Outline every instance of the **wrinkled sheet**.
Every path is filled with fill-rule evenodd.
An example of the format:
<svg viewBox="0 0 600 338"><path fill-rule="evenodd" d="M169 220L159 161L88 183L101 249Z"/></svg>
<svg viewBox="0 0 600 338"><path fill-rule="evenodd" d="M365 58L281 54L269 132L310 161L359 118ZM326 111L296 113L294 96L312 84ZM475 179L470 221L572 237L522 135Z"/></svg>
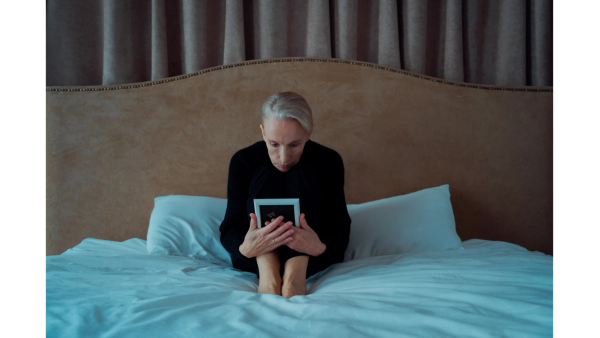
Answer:
<svg viewBox="0 0 600 338"><path fill-rule="evenodd" d="M465 248L440 251L373 257L335 264L307 279L308 295L286 298L278 295L257 293L258 280L255 274L186 257L153 255L148 254L145 240L138 239L116 242L89 238L63 254L47 257L46 289L47 337L54 337L329 337L551 337L553 325L553 257L539 252L531 252L517 245L504 242L473 239L462 242Z"/></svg>

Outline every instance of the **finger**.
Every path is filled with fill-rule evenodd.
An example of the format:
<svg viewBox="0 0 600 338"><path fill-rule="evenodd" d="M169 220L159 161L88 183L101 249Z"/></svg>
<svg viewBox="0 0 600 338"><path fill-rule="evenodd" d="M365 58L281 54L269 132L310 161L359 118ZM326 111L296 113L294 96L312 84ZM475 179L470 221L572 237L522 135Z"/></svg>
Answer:
<svg viewBox="0 0 600 338"><path fill-rule="evenodd" d="M300 224L302 228L306 229L310 229L310 228L305 218L305 214L303 212L300 216Z"/></svg>
<svg viewBox="0 0 600 338"><path fill-rule="evenodd" d="M293 228L292 222L290 221L280 226L275 230L270 233L267 237L269 239L277 238L278 237L283 233L287 231L291 228Z"/></svg>
<svg viewBox="0 0 600 338"><path fill-rule="evenodd" d="M292 239L291 238L290 236L294 233L294 229L287 229L286 231L281 233L276 239L276 242L280 242L285 240L288 238Z"/></svg>
<svg viewBox="0 0 600 338"><path fill-rule="evenodd" d="M258 229L257 228L257 218L255 214L254 213L250 213L251 220L250 225L250 230Z"/></svg>
<svg viewBox="0 0 600 338"><path fill-rule="evenodd" d="M283 218L283 216L280 216L269 224L269 225L263 228L264 230L265 228L264 232L269 233L278 226L282 222Z"/></svg>
<svg viewBox="0 0 600 338"><path fill-rule="evenodd" d="M276 247L288 243L292 240L292 236L291 238L292 233L289 231L292 231L292 229L289 229L289 230L285 232L276 238L273 244L276 244Z"/></svg>
<svg viewBox="0 0 600 338"><path fill-rule="evenodd" d="M276 219L272 219L272 221L267 221L266 220L265 225L268 225L274 221Z"/></svg>

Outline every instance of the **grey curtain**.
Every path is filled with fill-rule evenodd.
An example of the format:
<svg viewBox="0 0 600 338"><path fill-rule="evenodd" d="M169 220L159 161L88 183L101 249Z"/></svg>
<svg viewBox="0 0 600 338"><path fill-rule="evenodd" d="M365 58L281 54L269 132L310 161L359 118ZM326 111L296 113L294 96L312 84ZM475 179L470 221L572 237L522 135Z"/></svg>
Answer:
<svg viewBox="0 0 600 338"><path fill-rule="evenodd" d="M200 0L47 0L47 85L91 85L128 83L152 80L193 72L205 68L248 60L292 56L330 57L371 62L445 79L472 83L502 85L552 85L552 47L553 17L552 0Z"/></svg>

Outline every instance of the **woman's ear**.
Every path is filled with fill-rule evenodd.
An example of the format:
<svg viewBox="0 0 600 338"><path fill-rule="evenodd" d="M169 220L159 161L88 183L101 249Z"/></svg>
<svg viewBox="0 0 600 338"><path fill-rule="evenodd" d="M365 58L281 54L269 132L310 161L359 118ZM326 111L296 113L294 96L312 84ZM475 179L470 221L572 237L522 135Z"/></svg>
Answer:
<svg viewBox="0 0 600 338"><path fill-rule="evenodd" d="M264 138L266 137L263 126L264 125L260 124L260 128L262 133L263 138Z"/></svg>

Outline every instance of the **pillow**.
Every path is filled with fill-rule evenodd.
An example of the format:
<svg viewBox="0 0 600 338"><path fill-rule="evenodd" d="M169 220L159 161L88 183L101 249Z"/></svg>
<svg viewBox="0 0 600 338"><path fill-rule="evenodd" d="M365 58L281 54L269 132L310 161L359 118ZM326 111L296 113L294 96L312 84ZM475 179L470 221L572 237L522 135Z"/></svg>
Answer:
<svg viewBox="0 0 600 338"><path fill-rule="evenodd" d="M351 231L348 247L345 253L344 261L377 256L459 248L462 248L461 240L456 232L454 217L450 200L449 185L446 184L438 187L430 188L407 194L359 204L351 204L347 205L351 221Z"/></svg>
<svg viewBox="0 0 600 338"><path fill-rule="evenodd" d="M150 217L147 239L147 249L150 254L157 254L184 256L218 264L232 266L230 255L221 244L219 227L224 218L228 199L200 196L170 195L156 197L153 210Z"/></svg>

